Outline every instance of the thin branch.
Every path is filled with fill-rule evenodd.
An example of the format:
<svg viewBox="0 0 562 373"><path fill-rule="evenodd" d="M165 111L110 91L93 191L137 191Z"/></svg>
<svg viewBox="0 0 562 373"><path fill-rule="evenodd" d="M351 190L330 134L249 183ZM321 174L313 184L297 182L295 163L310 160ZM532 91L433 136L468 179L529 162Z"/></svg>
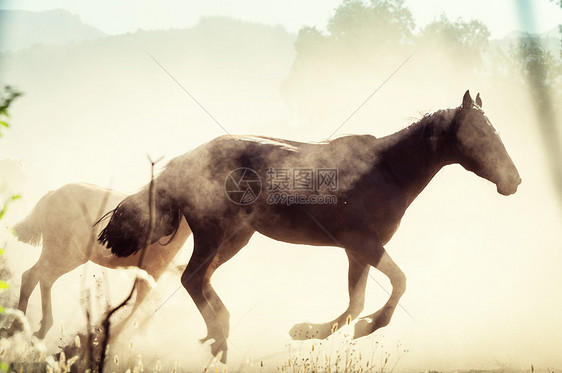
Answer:
<svg viewBox="0 0 562 373"><path fill-rule="evenodd" d="M87 323L86 327L87 333L87 347L86 366L91 372L93 367L94 355L93 340L91 320L91 301L90 299L91 295L89 289L87 289L86 285L88 270L88 263L84 266L81 284L81 290L86 292L86 304L84 308L86 309L86 319ZM86 257L90 259L96 238L93 228L90 231L90 235L86 250ZM103 198L96 216L101 216L105 210L108 202L110 193L107 191ZM79 203L83 216L87 223L87 225L93 227L94 223L90 219L87 207L83 203Z"/></svg>
<svg viewBox="0 0 562 373"><path fill-rule="evenodd" d="M98 372L103 373L105 359L106 357L107 347L110 337L110 320L111 316L128 303L132 297L138 285L139 279L137 276L128 295L119 305L108 311L102 323L102 327L103 333L101 337L101 345L100 358L98 364ZM151 243L152 232L154 228L155 222L154 214L155 208L154 204L155 204L153 193L154 185L154 167L157 161L156 162L149 158L151 165L151 177L149 187L149 228L145 240L145 244L141 251L137 266L141 268L148 245Z"/></svg>

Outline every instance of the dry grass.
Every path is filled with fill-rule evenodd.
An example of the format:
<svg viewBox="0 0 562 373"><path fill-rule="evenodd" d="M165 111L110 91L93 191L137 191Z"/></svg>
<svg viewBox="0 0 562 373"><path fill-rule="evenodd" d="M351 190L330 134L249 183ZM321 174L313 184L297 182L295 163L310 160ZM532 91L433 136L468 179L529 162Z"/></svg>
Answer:
<svg viewBox="0 0 562 373"><path fill-rule="evenodd" d="M301 342L293 342L288 345L288 356L285 362L277 367L277 371L294 373L309 372L327 372L331 373L346 372L355 372L392 373L402 358L408 351L399 343L391 350L386 348L378 336L371 336L361 342L362 346L370 341L370 347L358 346L358 340L352 339L350 335L346 333L332 335L328 340Z"/></svg>

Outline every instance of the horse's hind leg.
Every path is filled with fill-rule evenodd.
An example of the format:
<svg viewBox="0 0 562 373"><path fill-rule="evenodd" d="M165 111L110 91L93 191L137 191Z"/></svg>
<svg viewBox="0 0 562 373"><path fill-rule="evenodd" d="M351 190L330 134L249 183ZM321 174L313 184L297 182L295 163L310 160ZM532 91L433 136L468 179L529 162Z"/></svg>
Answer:
<svg viewBox="0 0 562 373"><path fill-rule="evenodd" d="M49 263L43 252L36 264L22 274L22 282L20 290L20 294L18 304L18 310L26 313L30 296L37 284L40 283L41 298L42 304L42 317L39 330L34 335L43 340L53 323L53 318L51 300L51 288L56 279L62 275L77 267L81 263L67 270L56 267L60 264Z"/></svg>
<svg viewBox="0 0 562 373"><path fill-rule="evenodd" d="M42 304L42 312L43 316L41 322L40 328L34 335L43 340L47 333L53 324L53 317L51 297L51 289L54 282L49 279L40 279L40 285Z"/></svg>
<svg viewBox="0 0 562 373"><path fill-rule="evenodd" d="M26 313L29 298L34 289L39 281L39 267L37 262L36 264L22 274L21 280L21 284L20 293L18 304L18 310Z"/></svg>
<svg viewBox="0 0 562 373"><path fill-rule="evenodd" d="M356 253L346 250L349 262L348 277L349 305L346 311L332 321L325 323L314 324L310 323L302 323L294 325L291 329L289 333L292 338L297 340L316 339L325 339L343 325L355 319L363 309L364 304L366 284L368 276L369 265L362 256Z"/></svg>
<svg viewBox="0 0 562 373"><path fill-rule="evenodd" d="M53 324L53 315L51 297L51 289L56 280L61 276L71 271L87 261L87 260L76 258L72 256L51 258L49 257L49 253L57 253L57 255L66 251L52 248L49 243L45 243L41 257L36 265L40 268L39 273L40 278L39 280L41 293L42 309L42 319L40 324L40 328L34 335L41 339L43 339Z"/></svg>
<svg viewBox="0 0 562 373"><path fill-rule="evenodd" d="M226 363L227 345L226 340L229 333L229 314L226 308L210 284L210 277L216 268L230 258L246 244L254 231L243 227L235 230L230 234L219 228L215 229L194 230L194 248L192 256L182 276L181 282L192 298L203 317L207 326L207 336L203 340L212 339L216 340L211 346L211 352L215 356L222 352L221 362ZM220 241L219 237L225 239Z"/></svg>

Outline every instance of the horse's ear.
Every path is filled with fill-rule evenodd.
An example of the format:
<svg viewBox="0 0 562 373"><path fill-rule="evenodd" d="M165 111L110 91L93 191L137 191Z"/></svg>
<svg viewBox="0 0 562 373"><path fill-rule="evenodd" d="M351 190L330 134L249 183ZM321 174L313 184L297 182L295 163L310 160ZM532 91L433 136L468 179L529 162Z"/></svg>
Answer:
<svg viewBox="0 0 562 373"><path fill-rule="evenodd" d="M481 109L482 107L482 101L480 96L479 93L478 93L475 100L476 105L478 105Z"/></svg>
<svg viewBox="0 0 562 373"><path fill-rule="evenodd" d="M469 90L467 90L464 95L463 97L463 101L462 105L463 109L469 109L472 107L473 101L470 95Z"/></svg>

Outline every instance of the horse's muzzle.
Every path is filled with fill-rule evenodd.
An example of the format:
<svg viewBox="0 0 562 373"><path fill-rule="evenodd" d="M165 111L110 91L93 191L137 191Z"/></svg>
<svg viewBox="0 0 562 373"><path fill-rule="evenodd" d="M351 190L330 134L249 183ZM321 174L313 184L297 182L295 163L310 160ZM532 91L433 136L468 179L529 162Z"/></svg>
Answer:
<svg viewBox="0 0 562 373"><path fill-rule="evenodd" d="M512 194L516 193L517 190L519 185L521 184L522 180L519 175L516 175L505 182L497 184L497 192L505 196L508 196Z"/></svg>

